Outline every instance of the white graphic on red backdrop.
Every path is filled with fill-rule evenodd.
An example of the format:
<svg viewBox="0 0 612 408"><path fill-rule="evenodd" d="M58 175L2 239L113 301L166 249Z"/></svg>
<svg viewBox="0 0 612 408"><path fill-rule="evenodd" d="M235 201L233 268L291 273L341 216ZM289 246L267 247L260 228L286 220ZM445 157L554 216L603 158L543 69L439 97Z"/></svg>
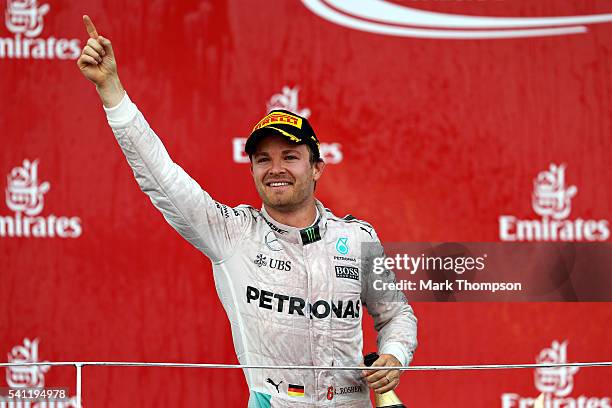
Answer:
<svg viewBox="0 0 612 408"><path fill-rule="evenodd" d="M299 88L297 87L291 88L285 85L280 93L273 95L267 103L267 108L268 112L275 109L283 109L297 114L306 118L309 118L311 113L310 109L306 108L300 109L298 106L298 100Z"/></svg>
<svg viewBox="0 0 612 408"><path fill-rule="evenodd" d="M7 177L6 199L6 203L9 209L16 212L22 212L28 215L37 215L42 211L44 204L44 194L49 191L50 185L47 181L39 184L38 177L38 161L31 162L24 159L23 166L13 168Z"/></svg>
<svg viewBox="0 0 612 408"><path fill-rule="evenodd" d="M273 95L266 104L268 112L273 109L282 109L287 110L307 118L311 116L311 110L305 107L299 108L299 89L296 85L295 87L283 86L281 92ZM343 158L342 147L340 143L335 142L333 143L320 143L320 150L321 156L327 164L337 164L341 162ZM236 163L249 163L249 158L244 151L247 138L241 137L237 137L232 140L233 161Z"/></svg>
<svg viewBox="0 0 612 408"><path fill-rule="evenodd" d="M570 394L573 389L573 377L578 371L579 367L552 367L548 368L535 368L535 385L538 390L543 393L553 394L559 397L564 397ZM542 350L536 359L536 363L541 364L560 364L567 363L567 341L560 343L557 341L553 341L551 347Z"/></svg>
<svg viewBox="0 0 612 408"><path fill-rule="evenodd" d="M545 408L568 407L579 407L608 408L612 407L610 397L589 397L582 395L575 397L570 396L574 388L574 375L579 371L579 367L556 367L542 368L535 368L534 377L535 388L542 394L538 397L523 397L516 393L504 393L501 397L501 408L524 408L540 406ZM550 346L543 349L536 358L536 364L561 364L568 363L567 354L567 341L561 342L554 340Z"/></svg>
<svg viewBox="0 0 612 408"><path fill-rule="evenodd" d="M77 59L80 54L80 39L57 38L53 35L46 38L37 38L44 30L44 18L50 12L50 4L38 4L37 0L8 0L5 12L5 24L7 29L14 37L0 37L0 58L13 59Z"/></svg>
<svg viewBox="0 0 612 408"><path fill-rule="evenodd" d="M442 39L492 39L549 36L587 33L588 29L585 24L612 23L612 14L602 14L556 17L489 17L433 12L393 3L385 0L302 0L303 4L316 15L336 24L353 29L378 34L407 37Z"/></svg>
<svg viewBox="0 0 612 408"><path fill-rule="evenodd" d="M11 366L6 368L6 378L7 386L12 389L39 388L44 388L45 380L45 376L50 370L52 366L46 365L37 365L35 366ZM45 401L28 400L24 399L15 401L8 398L0 396L0 408L44 408L48 407L63 408L78 408L77 400L75 396L53 401L49 400ZM14 346L8 356L8 363L36 363L40 362L38 352L39 338L32 340L24 337L23 344ZM41 361L45 363L48 361Z"/></svg>
<svg viewBox="0 0 612 408"><path fill-rule="evenodd" d="M533 181L532 204L533 211L542 218L538 219L521 219L511 215L503 215L499 217L499 236L501 241L607 241L610 235L609 221L604 219L597 220L577 218L568 220L571 210L571 200L576 196L578 189L574 185L566 186L565 173L566 165L557 165L553 163L549 165L548 170L540 171Z"/></svg>
<svg viewBox="0 0 612 408"><path fill-rule="evenodd" d="M45 374L51 367L47 365L38 365L36 366L19 366L7 367L6 374L6 381L8 386L12 388L43 388L45 382L44 378ZM14 346L8 356L8 363L34 363L39 362L38 355L38 349L39 339L37 338L32 341L25 337L22 345L18 345Z"/></svg>
<svg viewBox="0 0 612 408"><path fill-rule="evenodd" d="M38 171L39 160L32 161L25 159L21 166L14 167L7 176L7 185L5 189L5 202L7 206L15 214L9 215L0 215L0 237L29 237L42 238L47 237L76 238L82 234L81 218L75 217L57 216L53 214L46 216L40 216L44 208L44 194L50 191L50 182L40 182Z"/></svg>
<svg viewBox="0 0 612 408"><path fill-rule="evenodd" d="M565 165L559 165L551 164L549 170L540 172L534 180L534 190L532 196L532 203L534 211L539 215L543 217L551 217L557 219L563 219L568 217L571 211L571 199L576 195L577 191L576 186L565 187Z"/></svg>
<svg viewBox="0 0 612 408"><path fill-rule="evenodd" d="M38 7L36 0L27 0L23 1L13 0L7 0L6 21L7 30L15 34L21 33L28 37L36 37L43 31L43 18L50 8L48 4L44 4Z"/></svg>

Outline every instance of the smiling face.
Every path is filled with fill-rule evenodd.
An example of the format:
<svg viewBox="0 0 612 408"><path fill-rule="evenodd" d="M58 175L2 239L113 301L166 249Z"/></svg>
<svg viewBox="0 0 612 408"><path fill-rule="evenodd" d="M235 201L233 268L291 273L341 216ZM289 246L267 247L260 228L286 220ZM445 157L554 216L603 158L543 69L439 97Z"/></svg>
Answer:
<svg viewBox="0 0 612 408"><path fill-rule="evenodd" d="M256 149L251 158L251 170L256 188L265 206L283 212L295 211L312 203L314 199L314 184L321 177L324 162L311 163L309 147L302 144L298 145L289 141L283 137L275 134L271 134L261 139L258 143Z"/></svg>

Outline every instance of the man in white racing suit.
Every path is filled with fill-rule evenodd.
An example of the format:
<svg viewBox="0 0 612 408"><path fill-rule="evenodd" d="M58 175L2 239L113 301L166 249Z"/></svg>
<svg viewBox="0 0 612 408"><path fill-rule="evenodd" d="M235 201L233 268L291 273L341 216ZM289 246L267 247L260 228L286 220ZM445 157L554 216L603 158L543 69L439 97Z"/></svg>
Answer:
<svg viewBox="0 0 612 408"><path fill-rule="evenodd" d="M306 119L287 111L273 111L258 123L247 143L246 150L251 159L251 172L263 204L261 211L246 205L231 208L215 201L170 158L162 143L124 90L119 80L113 49L109 40L99 35L88 16L83 17L90 37L76 63L84 76L95 84L105 109L108 121L140 187L172 227L212 261L216 289L230 322L236 354L241 364L280 366L359 366L362 362L362 339L361 318L365 306L374 320L380 357L372 366L387 368L367 371L322 369L244 369L250 392L249 407L371 407L368 387L380 393L393 389L399 384L400 371L391 368L409 364L416 346L416 318L400 291L379 293L372 288L373 279L393 281L395 277L389 271L373 277L369 263L374 257L385 256L375 231L369 224L351 217L338 218L314 198L314 187L325 166L319 156L318 141Z"/></svg>

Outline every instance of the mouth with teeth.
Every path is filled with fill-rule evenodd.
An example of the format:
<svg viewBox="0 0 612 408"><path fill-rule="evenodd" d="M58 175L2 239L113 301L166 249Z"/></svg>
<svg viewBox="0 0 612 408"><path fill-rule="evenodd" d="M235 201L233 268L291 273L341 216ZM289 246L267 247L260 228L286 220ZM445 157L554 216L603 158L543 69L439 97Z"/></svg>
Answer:
<svg viewBox="0 0 612 408"><path fill-rule="evenodd" d="M287 187L293 184L292 182L286 181L269 181L264 184L268 187L275 188L280 188Z"/></svg>

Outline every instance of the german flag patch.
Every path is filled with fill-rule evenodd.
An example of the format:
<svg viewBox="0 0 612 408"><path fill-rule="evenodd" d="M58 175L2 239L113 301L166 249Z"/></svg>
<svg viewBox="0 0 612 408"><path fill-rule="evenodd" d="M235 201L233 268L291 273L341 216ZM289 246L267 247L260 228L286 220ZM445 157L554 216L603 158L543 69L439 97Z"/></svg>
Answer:
<svg viewBox="0 0 612 408"><path fill-rule="evenodd" d="M303 397L304 395L304 386L300 385L288 384L288 390L287 392L289 396Z"/></svg>

